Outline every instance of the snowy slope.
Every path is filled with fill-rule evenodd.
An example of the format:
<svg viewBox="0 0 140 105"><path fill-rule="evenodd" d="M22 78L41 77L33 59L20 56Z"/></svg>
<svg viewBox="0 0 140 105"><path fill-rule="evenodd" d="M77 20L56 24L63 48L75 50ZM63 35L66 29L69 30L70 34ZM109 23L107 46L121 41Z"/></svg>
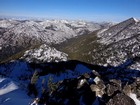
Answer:
<svg viewBox="0 0 140 105"><path fill-rule="evenodd" d="M28 105L31 100L26 94L26 92L21 89L20 88L17 83L13 82L11 79L5 78L0 78L0 105Z"/></svg>
<svg viewBox="0 0 140 105"><path fill-rule="evenodd" d="M42 25L43 25L44 28L57 31L60 30L68 34L84 34L84 31L94 32L92 31L97 30L101 28L101 26L97 23L82 21L76 21L62 20L47 20L39 23Z"/></svg>
<svg viewBox="0 0 140 105"><path fill-rule="evenodd" d="M49 43L50 42L49 38L48 33L50 36L50 33L46 31L46 30L42 28L43 27L35 22L31 21L25 21L23 22L18 23L20 24L14 25L12 26L7 28L5 33L2 33L0 40L1 40L0 45L5 45L20 46L27 46L27 44L33 45L31 44L35 43L34 44L38 42L45 41ZM47 35L48 37L46 37Z"/></svg>
<svg viewBox="0 0 140 105"><path fill-rule="evenodd" d="M35 42L40 42L41 44L41 41L47 43L59 43L76 36L84 34L85 32L88 33L93 31L96 30L100 29L100 25L94 23L82 22L75 22L75 21L71 23L66 21L67 20L53 20L55 21L48 20L40 22L38 22L30 20L21 21L11 20L1 20L1 25L0 27L8 29L4 33L0 34L1 38L0 39L0 45L6 45L4 44L11 45L13 44L13 46L18 45L26 45L28 42L28 44L32 44Z"/></svg>
<svg viewBox="0 0 140 105"><path fill-rule="evenodd" d="M96 49L98 50L96 51L91 52L94 54L93 57L95 59L96 59L98 64L104 65L108 66L106 65L116 66L123 63L126 60L130 58L132 58L139 57L140 55L140 21L135 19L136 18L131 18L129 19L124 21L113 26L108 29L98 33L98 35L97 35L99 39L97 41L98 44L100 44L100 48ZM130 67L134 69L139 69L139 61L135 61L135 64Z"/></svg>
<svg viewBox="0 0 140 105"><path fill-rule="evenodd" d="M123 39L126 39L132 37L134 35L139 33L140 31L140 27L139 29L140 23L140 22L134 18L131 18L127 20L117 24L111 27L107 30L103 32L98 34L98 38L99 37L101 38L100 42L104 44L108 44L106 45L113 43L113 42L117 42Z"/></svg>
<svg viewBox="0 0 140 105"><path fill-rule="evenodd" d="M53 32L53 35L51 36L52 42L58 43L66 41L66 40L74 37L80 35L86 34L92 32L101 28L101 26L99 24L91 22L80 21L76 21L60 20L46 20L39 23L47 30Z"/></svg>
<svg viewBox="0 0 140 105"><path fill-rule="evenodd" d="M140 104L140 100L137 99L136 94L132 93L130 93L130 97L134 100L136 105L139 105Z"/></svg>
<svg viewBox="0 0 140 105"><path fill-rule="evenodd" d="M9 19L4 19L0 20L0 27L4 28L8 28L12 26L17 25L19 22L15 20Z"/></svg>
<svg viewBox="0 0 140 105"><path fill-rule="evenodd" d="M99 65L110 66L115 66L119 65L123 63L127 60L131 58L134 58L135 60L134 59L135 64L131 65L131 67L129 68L138 70L140 69L140 65L139 61L136 61L135 57L136 58L140 56L140 21L135 19L136 18L131 18L124 21L109 27L105 26L101 26L103 27L103 29L92 33L88 35L86 35L80 36L73 40L68 40L68 41L61 44L61 46L58 46L58 50L62 51L68 54L69 58L71 59L75 59L86 62Z"/></svg>

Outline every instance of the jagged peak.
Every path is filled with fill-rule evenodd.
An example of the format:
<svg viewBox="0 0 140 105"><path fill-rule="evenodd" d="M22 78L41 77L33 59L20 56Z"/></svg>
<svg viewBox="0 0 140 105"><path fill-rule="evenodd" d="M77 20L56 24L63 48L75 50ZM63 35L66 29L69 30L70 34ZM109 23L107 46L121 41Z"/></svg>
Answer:
<svg viewBox="0 0 140 105"><path fill-rule="evenodd" d="M139 22L139 19L133 18L136 22Z"/></svg>
<svg viewBox="0 0 140 105"><path fill-rule="evenodd" d="M127 20L132 20L136 22L139 22L139 20L133 17L132 17L129 19Z"/></svg>

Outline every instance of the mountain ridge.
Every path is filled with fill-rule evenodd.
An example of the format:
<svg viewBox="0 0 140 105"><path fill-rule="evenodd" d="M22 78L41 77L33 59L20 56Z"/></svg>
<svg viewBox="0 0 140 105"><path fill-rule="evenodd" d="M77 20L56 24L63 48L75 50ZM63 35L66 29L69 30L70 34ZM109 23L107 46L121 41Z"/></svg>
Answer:
<svg viewBox="0 0 140 105"><path fill-rule="evenodd" d="M72 29L72 28L67 26L64 22L65 21L59 21L58 23L54 21L48 20L51 23L47 23L48 27L47 29L45 25L45 27L40 23L44 22L46 26L46 22L44 21L34 21L26 20L22 21L14 20L1 20L0 23L1 23L0 26L1 27L0 32L0 47L2 52L0 53L1 57L1 59L5 59L13 54L15 54L21 51L21 49L25 49L29 47L37 45L44 44L44 43L48 45L53 44L60 43L78 35L81 35L85 33L88 33L101 27L100 26L100 25L94 23L84 22L83 23L72 21L74 22L70 23L72 22L66 23L71 25L73 23L74 26L75 24L76 29ZM53 25L53 27L56 27L56 30L52 30L50 26ZM83 27L78 27L77 28L78 24L82 24ZM94 25L98 26L93 28L89 28L94 26ZM7 52L9 49L11 52L12 53ZM90 25L87 25L88 24Z"/></svg>

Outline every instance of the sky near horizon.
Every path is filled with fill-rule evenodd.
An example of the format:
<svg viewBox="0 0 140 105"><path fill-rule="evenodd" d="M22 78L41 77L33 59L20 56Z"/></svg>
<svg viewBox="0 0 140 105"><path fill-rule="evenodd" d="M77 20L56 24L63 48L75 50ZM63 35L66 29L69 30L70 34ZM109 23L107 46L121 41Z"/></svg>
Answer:
<svg viewBox="0 0 140 105"><path fill-rule="evenodd" d="M59 19L77 19L95 21L112 21L116 22L121 21L128 18L133 17L140 19L140 0L0 0L0 16L15 16L34 17L46 18Z"/></svg>

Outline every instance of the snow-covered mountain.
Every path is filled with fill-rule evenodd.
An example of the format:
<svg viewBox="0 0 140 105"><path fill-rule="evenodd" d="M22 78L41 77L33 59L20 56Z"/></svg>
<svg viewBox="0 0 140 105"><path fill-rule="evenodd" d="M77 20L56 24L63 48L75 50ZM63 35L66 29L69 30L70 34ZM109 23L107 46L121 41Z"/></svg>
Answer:
<svg viewBox="0 0 140 105"><path fill-rule="evenodd" d="M131 58L139 57L140 55L140 25L140 21L135 19L136 18L131 18L127 20L115 25L115 26L110 27L110 28L102 33L98 34L98 37L101 38L97 41L100 43L105 47L100 49L102 50L99 56L98 57L102 55L105 62L111 65L115 65L113 66L120 64L126 60L126 59ZM134 69L139 69L139 61L137 61L137 68Z"/></svg>
<svg viewBox="0 0 140 105"><path fill-rule="evenodd" d="M99 23L88 22L82 21L77 21L61 20L53 20L49 21L51 20L47 20L40 23L41 24L42 24L44 28L57 31L61 30L62 31L69 35L71 34L71 35L75 36L85 34L89 32L92 32L96 30L101 28L101 24L100 26ZM62 37L66 37L68 36L64 36Z"/></svg>
<svg viewBox="0 0 140 105"><path fill-rule="evenodd" d="M134 18L131 18L127 20L115 25L111 27L107 30L102 33L98 34L98 37L102 38L101 39L101 41L99 42L106 44L110 44L114 42L118 42L118 41L126 39L131 37L137 34L139 34L140 30L140 21Z"/></svg>
<svg viewBox="0 0 140 105"><path fill-rule="evenodd" d="M4 19L0 20L0 48L1 52L0 53L1 57L0 58L3 59L5 58L6 59L7 57L17 53L18 52L22 51L24 49L28 48L28 47L44 43L49 45L52 44L56 44L60 43L77 36L80 35L87 34L101 28L101 25L97 24L98 23L79 21L75 21L57 20L48 20L42 21L24 20L11 20ZM10 50L10 54L9 52Z"/></svg>
<svg viewBox="0 0 140 105"><path fill-rule="evenodd" d="M77 59L82 61L91 63L96 64L107 66L107 65L116 66L123 63L126 60L130 58L133 58L138 57L139 59L140 53L140 21L134 18L131 18L129 19L114 25L110 27L107 27L96 32L94 32L88 35L82 36L80 36L76 39L72 41L68 41L61 44L61 46L58 46L58 50L68 53L69 58L72 59ZM140 69L139 66L139 61L134 61L137 62L133 65L133 69Z"/></svg>
<svg viewBox="0 0 140 105"><path fill-rule="evenodd" d="M6 20L8 19L1 19L0 22L0 27L5 28L7 28L15 25L19 23L18 21L10 19Z"/></svg>
<svg viewBox="0 0 140 105"><path fill-rule="evenodd" d="M21 21L11 20L0 20L0 27L5 29L6 27L6 32L1 33L1 39L0 44L5 44L9 45L9 44L14 46L15 45L31 43L31 44L35 42L36 41L44 43L59 43L76 36L86 34L94 31L100 29L100 25L96 23L79 21L73 21L68 22L65 20L53 20L55 21L48 20L40 22L38 22L30 20Z"/></svg>

